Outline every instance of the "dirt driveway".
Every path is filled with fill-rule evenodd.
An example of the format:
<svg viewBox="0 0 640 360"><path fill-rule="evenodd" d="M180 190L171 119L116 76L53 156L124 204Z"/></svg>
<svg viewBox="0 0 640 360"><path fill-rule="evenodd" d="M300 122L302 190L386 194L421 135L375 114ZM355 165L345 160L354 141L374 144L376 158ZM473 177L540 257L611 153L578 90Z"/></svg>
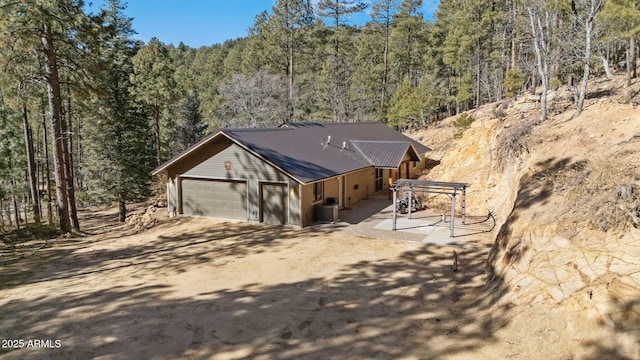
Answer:
<svg viewBox="0 0 640 360"><path fill-rule="evenodd" d="M410 358L421 359L467 358L494 339L494 332L508 322L506 313L486 314L486 310L501 293L492 288L492 297L484 287L484 265L489 245L487 241L470 239L464 249L360 237L347 233L318 229L302 230L237 223L227 223L209 219L164 219L153 229L132 235L117 225L113 211L98 211L85 214L88 236L56 241L41 249L43 243L35 242L13 251L3 247L0 259L0 339L41 340L44 346L0 349L1 359L173 359L178 358L251 359L387 359ZM458 271L454 272L452 258L454 248L459 254Z"/></svg>

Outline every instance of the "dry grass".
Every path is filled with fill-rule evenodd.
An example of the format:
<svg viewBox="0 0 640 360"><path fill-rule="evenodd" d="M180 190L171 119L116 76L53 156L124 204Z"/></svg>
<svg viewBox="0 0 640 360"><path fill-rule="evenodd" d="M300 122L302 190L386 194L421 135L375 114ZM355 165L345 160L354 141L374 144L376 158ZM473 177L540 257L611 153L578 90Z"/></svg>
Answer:
<svg viewBox="0 0 640 360"><path fill-rule="evenodd" d="M571 177L562 176L557 180L567 190L564 205L566 211L575 213L581 222L586 222L592 227L601 231L623 231L635 225L633 216L640 201L640 196L638 192L640 188L640 174L636 173L634 167L617 161L600 161L595 163L589 163L587 168ZM622 191L625 187L631 191Z"/></svg>
<svg viewBox="0 0 640 360"><path fill-rule="evenodd" d="M498 136L497 140L496 157L501 167L513 160L521 158L523 153L529 153L530 141L529 136L532 130L540 122L527 118L523 118L514 121L514 123Z"/></svg>

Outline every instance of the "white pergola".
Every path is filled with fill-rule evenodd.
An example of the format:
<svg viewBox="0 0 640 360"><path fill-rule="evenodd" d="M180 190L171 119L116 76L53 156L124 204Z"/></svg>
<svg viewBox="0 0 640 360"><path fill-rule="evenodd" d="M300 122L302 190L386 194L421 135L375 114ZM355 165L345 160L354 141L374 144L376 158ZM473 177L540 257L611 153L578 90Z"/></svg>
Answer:
<svg viewBox="0 0 640 360"><path fill-rule="evenodd" d="M461 193L461 210L462 224L465 225L466 195L466 189L469 184L454 182L445 182L407 179L399 179L394 182L392 189L393 193L393 226L392 230L396 231L397 209L396 205L398 192L404 191L409 193L410 202L415 193L428 193L443 194L449 196L451 200L450 229L450 237L455 237L455 210L456 196ZM412 206L408 206L409 211L408 215L411 220L411 210Z"/></svg>

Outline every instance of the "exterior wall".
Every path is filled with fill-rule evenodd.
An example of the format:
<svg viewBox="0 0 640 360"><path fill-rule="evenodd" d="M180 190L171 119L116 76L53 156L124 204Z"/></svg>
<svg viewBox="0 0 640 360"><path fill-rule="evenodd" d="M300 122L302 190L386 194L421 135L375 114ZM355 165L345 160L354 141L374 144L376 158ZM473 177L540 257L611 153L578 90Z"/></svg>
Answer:
<svg viewBox="0 0 640 360"><path fill-rule="evenodd" d="M345 193L344 206L350 207L362 200L367 198L375 193L375 168L371 167L347 175L345 176L344 191ZM340 182L339 177L334 177L323 181L324 192L322 201L313 202L313 184L301 185L301 207L302 223L304 227L315 221L314 206L323 203L329 198L333 198L340 199ZM386 173L388 177L388 170Z"/></svg>
<svg viewBox="0 0 640 360"><path fill-rule="evenodd" d="M345 187L345 206L350 207L362 200L367 198L375 193L375 170L373 167L365 169L349 174L346 176Z"/></svg>
<svg viewBox="0 0 640 360"><path fill-rule="evenodd" d="M421 155L420 158L421 159L419 162L415 162L415 168L411 162L410 168L411 178L415 178L415 179L419 178L422 174L425 167L426 159L425 155Z"/></svg>
<svg viewBox="0 0 640 360"><path fill-rule="evenodd" d="M339 194L340 188L339 181L337 177L336 178L328 179L324 181L324 187L323 200L325 200L329 198L335 198L336 200L339 198L340 192Z"/></svg>
<svg viewBox="0 0 640 360"><path fill-rule="evenodd" d="M313 184L308 184L306 185L300 185L301 193L301 208L302 222L302 226L306 226L315 220L314 216L314 212L313 205L314 207L313 198Z"/></svg>
<svg viewBox="0 0 640 360"><path fill-rule="evenodd" d="M295 226L306 226L314 221L314 205L318 203L313 201L313 184L301 185L280 171L244 149L222 135L219 139L195 151L186 158L168 168L167 196L169 211L173 208L180 213L181 190L179 184L179 177L193 178L247 181L247 191L248 221L260 221L260 189L262 183L278 183L287 184L288 198L288 224ZM372 166L347 175L323 180L323 202L328 198L335 198L339 200L341 206L350 207L375 193L375 178L376 170ZM419 177L424 169L425 159L421 154L421 159L414 168L413 163L408 164L411 177ZM383 173L383 191L389 191L389 178L397 174L397 170L385 169ZM407 153L406 160L411 160ZM344 199L341 198L344 191Z"/></svg>
<svg viewBox="0 0 640 360"><path fill-rule="evenodd" d="M178 212L178 196L177 183L176 185L177 178L169 177L167 184L167 206L169 217L175 217Z"/></svg>
<svg viewBox="0 0 640 360"><path fill-rule="evenodd" d="M415 179L419 178L422 174L422 172L425 167L426 159L424 155L420 155L420 161L415 162L411 160L410 155L406 153L399 168L401 174L401 178L408 178ZM408 174L407 171L407 163L408 165Z"/></svg>
<svg viewBox="0 0 640 360"><path fill-rule="evenodd" d="M289 224L293 226L304 226L301 210L301 187L303 186L295 182L290 182L288 190L289 190Z"/></svg>
<svg viewBox="0 0 640 360"><path fill-rule="evenodd" d="M218 141L211 143L169 169L169 175L170 179L177 175L183 178L193 178L231 180L242 180L247 181L247 191L248 221L260 221L260 189L261 183L280 183L287 184L289 197L288 210L288 225L302 226L300 210L299 184L275 168L226 138L222 138ZM176 197L176 205L180 197Z"/></svg>

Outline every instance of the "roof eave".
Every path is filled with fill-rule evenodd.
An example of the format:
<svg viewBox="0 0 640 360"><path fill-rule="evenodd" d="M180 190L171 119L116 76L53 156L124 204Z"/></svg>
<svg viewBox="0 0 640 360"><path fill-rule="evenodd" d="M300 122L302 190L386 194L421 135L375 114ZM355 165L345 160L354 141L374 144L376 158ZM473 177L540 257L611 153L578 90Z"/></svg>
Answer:
<svg viewBox="0 0 640 360"><path fill-rule="evenodd" d="M404 151L402 156L399 159L395 167L379 166L378 168L392 169L396 169L401 166L402 163L404 159L404 155L408 153L407 152L411 150L413 154L409 156L412 157L412 162L413 161L420 161L420 156L413 144L411 142L407 142L407 146ZM417 159L418 160L413 160L413 159Z"/></svg>

